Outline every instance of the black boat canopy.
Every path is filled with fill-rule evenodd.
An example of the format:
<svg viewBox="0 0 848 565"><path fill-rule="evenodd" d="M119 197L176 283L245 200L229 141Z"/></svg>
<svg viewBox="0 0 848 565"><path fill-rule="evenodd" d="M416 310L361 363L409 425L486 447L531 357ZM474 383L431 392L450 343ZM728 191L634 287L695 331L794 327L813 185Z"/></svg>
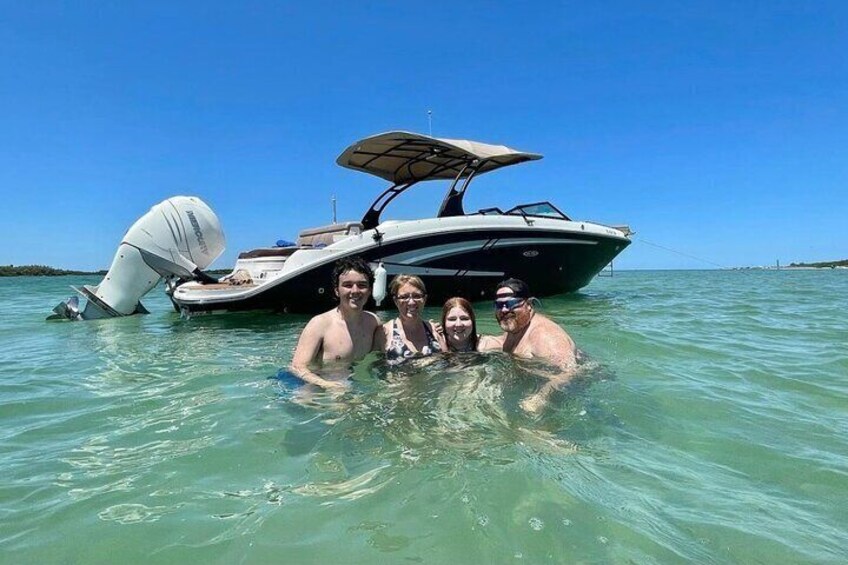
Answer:
<svg viewBox="0 0 848 565"><path fill-rule="evenodd" d="M337 165L372 174L395 184L413 184L422 180L455 179L470 165L477 175L503 167L543 158L540 154L520 152L505 146L488 144L473 141L435 138L415 133L397 131L385 133L366 138L351 145L337 158Z"/></svg>

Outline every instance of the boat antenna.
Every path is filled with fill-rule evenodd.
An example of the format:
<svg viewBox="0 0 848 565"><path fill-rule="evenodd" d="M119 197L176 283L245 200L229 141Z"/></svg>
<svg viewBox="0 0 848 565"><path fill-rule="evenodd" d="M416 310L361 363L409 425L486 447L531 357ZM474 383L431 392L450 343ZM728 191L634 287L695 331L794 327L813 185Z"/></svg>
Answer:
<svg viewBox="0 0 848 565"><path fill-rule="evenodd" d="M333 224L337 224L336 205L336 199L335 195L333 195L331 200L332 204L332 212Z"/></svg>
<svg viewBox="0 0 848 565"><path fill-rule="evenodd" d="M429 136L432 137L432 110L428 109L427 112L428 118Z"/></svg>

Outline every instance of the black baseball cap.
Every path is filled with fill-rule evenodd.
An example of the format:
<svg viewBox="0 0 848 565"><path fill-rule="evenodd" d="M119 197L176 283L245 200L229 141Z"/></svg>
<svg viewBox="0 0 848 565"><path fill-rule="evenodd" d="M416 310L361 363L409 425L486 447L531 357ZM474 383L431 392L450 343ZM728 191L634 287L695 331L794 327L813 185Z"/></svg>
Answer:
<svg viewBox="0 0 848 565"><path fill-rule="evenodd" d="M499 283L496 288L496 291L502 288L510 288L513 292L513 296L517 298L531 298L529 288L525 282L521 280L513 278L509 278Z"/></svg>

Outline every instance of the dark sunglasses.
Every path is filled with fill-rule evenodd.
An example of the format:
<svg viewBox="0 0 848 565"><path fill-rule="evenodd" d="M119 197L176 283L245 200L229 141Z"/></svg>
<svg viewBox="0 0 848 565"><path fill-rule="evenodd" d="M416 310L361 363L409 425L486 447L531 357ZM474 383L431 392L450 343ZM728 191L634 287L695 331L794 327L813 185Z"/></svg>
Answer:
<svg viewBox="0 0 848 565"><path fill-rule="evenodd" d="M503 300L495 300L493 304L496 311L499 311L505 308L509 311L512 311L527 300L524 298L511 298Z"/></svg>

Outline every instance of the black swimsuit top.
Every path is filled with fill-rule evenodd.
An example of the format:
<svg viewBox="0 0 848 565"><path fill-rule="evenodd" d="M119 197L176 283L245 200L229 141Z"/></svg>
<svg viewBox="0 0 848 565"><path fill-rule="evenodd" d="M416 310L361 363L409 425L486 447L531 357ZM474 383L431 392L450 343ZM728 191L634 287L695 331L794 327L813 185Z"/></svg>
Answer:
<svg viewBox="0 0 848 565"><path fill-rule="evenodd" d="M433 334L427 322L422 322L427 338L428 344L423 347L417 354L411 350L402 337L398 328L398 322L396 318L393 322L391 339L386 352L386 359L391 364L397 364L409 358L416 356L427 356L442 351L439 342Z"/></svg>

